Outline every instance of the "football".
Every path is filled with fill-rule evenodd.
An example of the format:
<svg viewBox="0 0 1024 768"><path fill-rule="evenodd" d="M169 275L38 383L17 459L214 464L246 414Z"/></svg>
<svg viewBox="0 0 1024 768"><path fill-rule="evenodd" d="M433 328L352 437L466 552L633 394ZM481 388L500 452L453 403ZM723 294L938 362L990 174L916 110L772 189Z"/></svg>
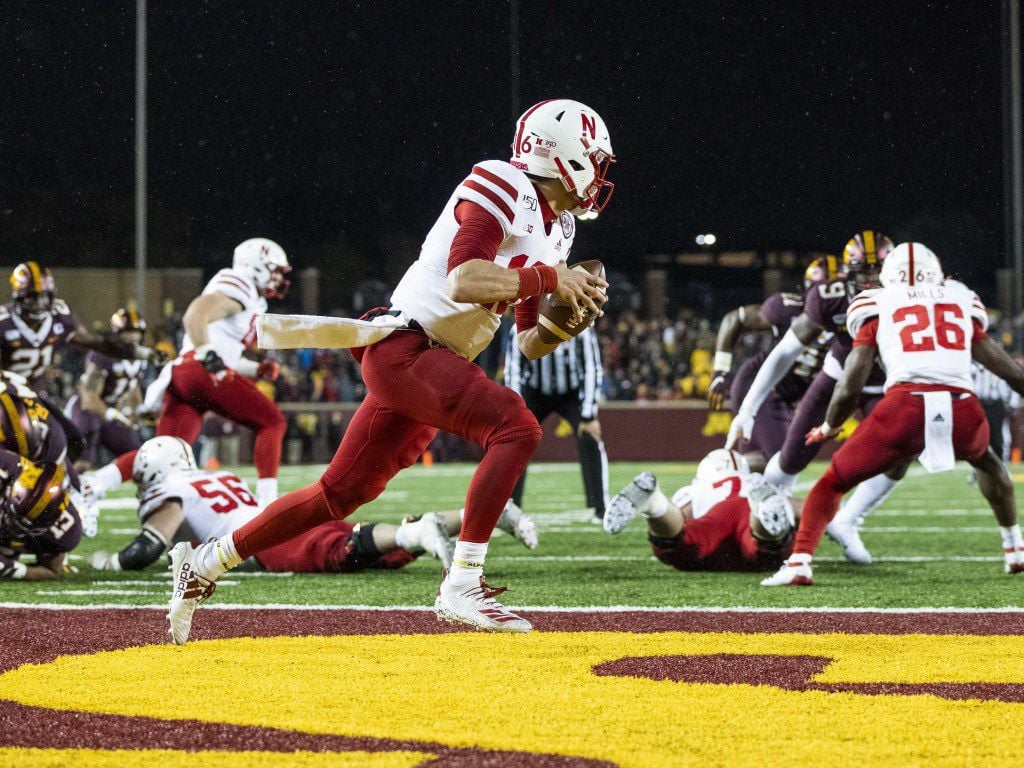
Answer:
<svg viewBox="0 0 1024 768"><path fill-rule="evenodd" d="M556 298L554 294L548 294L542 300L539 308L538 327L538 335L545 344L555 344L572 338L593 324L596 317L588 311L579 323L572 324L573 310L571 305ZM604 278L606 273L603 263L597 260L587 260L574 265L571 269L581 269L593 275Z"/></svg>

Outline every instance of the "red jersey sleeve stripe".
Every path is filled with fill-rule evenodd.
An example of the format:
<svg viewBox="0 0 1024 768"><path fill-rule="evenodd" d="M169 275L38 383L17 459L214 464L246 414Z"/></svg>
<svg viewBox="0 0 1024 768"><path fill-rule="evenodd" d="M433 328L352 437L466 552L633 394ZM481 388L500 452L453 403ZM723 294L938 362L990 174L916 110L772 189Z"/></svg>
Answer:
<svg viewBox="0 0 1024 768"><path fill-rule="evenodd" d="M510 229L514 220L514 215L510 206L495 192L489 188L470 179L468 179L461 185L480 194L486 198L499 209L506 219L507 224Z"/></svg>
<svg viewBox="0 0 1024 768"><path fill-rule="evenodd" d="M505 191L510 197L512 203L515 204L518 198L518 192L514 186L504 179L489 171L478 166L474 166L472 173L479 176Z"/></svg>
<svg viewBox="0 0 1024 768"><path fill-rule="evenodd" d="M252 295L252 288L239 279L232 276L225 275L218 278L217 282L222 283L228 286L236 288L240 290L248 296Z"/></svg>

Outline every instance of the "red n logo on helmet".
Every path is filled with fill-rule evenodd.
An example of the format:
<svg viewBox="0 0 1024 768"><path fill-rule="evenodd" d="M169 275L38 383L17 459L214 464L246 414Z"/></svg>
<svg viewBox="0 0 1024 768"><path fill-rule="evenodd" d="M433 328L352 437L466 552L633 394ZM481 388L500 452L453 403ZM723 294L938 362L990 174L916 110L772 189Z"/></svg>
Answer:
<svg viewBox="0 0 1024 768"><path fill-rule="evenodd" d="M582 129L584 133L589 133L592 140L596 140L596 116L589 116L585 113L581 113Z"/></svg>

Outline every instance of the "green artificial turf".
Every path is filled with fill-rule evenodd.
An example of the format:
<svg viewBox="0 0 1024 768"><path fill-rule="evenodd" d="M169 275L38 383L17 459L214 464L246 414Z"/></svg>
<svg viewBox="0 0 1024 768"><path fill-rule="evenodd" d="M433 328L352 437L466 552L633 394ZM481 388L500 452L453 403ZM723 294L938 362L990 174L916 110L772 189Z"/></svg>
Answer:
<svg viewBox="0 0 1024 768"><path fill-rule="evenodd" d="M918 466L866 525L863 539L879 560L871 567L842 563L839 547L827 540L819 551L813 588L768 589L758 586L758 574L682 573L653 560L641 520L616 537L605 534L584 509L579 467L572 464L539 464L530 469L524 508L536 518L540 531L540 548L530 552L504 534L494 537L487 563L488 581L513 588L504 597L509 605L592 606L938 607L991 607L1024 606L1024 578L1003 575L998 527L976 488L966 484L966 469L928 476ZM338 575L231 574L224 579L212 602L237 604L354 605L431 605L441 571L436 560L422 558L401 571ZM84 559L96 549L117 550L131 539L138 520L129 503L132 491L127 487L110 495L101 519L99 537L84 540L71 562L80 569L57 584L0 583L0 602L96 605L155 605L165 601L170 576L163 564L137 573L91 572ZM460 508L474 466L457 464L412 468L400 474L377 501L356 513L355 519L396 522L409 513ZM645 467L654 470L669 494L689 479L695 465L611 465L612 493ZM284 467L281 476L283 491L315 481L322 467ZM804 473L804 490L825 468L817 463ZM242 468L240 475L251 479L251 468Z"/></svg>

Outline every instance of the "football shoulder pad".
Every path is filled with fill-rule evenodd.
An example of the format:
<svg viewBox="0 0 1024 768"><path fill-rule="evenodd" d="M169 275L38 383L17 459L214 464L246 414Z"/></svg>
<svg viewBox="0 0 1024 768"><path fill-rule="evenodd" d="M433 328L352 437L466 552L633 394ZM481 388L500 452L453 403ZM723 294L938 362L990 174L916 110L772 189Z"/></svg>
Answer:
<svg viewBox="0 0 1024 768"><path fill-rule="evenodd" d="M855 337L865 322L874 317L878 317L878 309L876 297L880 289L868 289L858 294L851 303L847 311L846 321L848 333Z"/></svg>

